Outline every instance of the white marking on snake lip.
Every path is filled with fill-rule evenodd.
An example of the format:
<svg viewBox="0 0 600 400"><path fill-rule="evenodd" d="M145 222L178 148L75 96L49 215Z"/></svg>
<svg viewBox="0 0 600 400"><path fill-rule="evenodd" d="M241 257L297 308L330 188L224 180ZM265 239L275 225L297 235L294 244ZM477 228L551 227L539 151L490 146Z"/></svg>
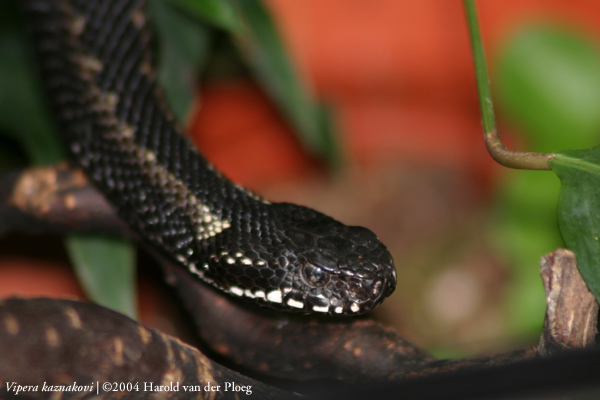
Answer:
<svg viewBox="0 0 600 400"><path fill-rule="evenodd" d="M244 291L244 295L247 297L251 298L255 298L256 297L255 294L252 293L249 289L245 289Z"/></svg>
<svg viewBox="0 0 600 400"><path fill-rule="evenodd" d="M235 259L231 257L227 257L226 259L225 257L225 261L229 264L233 264L235 263Z"/></svg>
<svg viewBox="0 0 600 400"><path fill-rule="evenodd" d="M198 270L195 263L189 263L188 267L191 272L199 276L199 277L203 277L204 274L203 271Z"/></svg>
<svg viewBox="0 0 600 400"><path fill-rule="evenodd" d="M302 309L300 308L304 308L304 303L303 303L292 298L291 298L287 300L287 304L292 307Z"/></svg>
<svg viewBox="0 0 600 400"><path fill-rule="evenodd" d="M238 258L242 258L243 257L243 253L241 252L236 252L234 255L234 257Z"/></svg>
<svg viewBox="0 0 600 400"><path fill-rule="evenodd" d="M255 297L265 299L265 292L260 290L257 290L255 293Z"/></svg>
<svg viewBox="0 0 600 400"><path fill-rule="evenodd" d="M231 285L230 290L234 295L241 296L244 294L244 290L236 286L232 286Z"/></svg>
<svg viewBox="0 0 600 400"><path fill-rule="evenodd" d="M258 266L262 266L266 265L266 261L260 259L256 261L256 265Z"/></svg>
<svg viewBox="0 0 600 400"><path fill-rule="evenodd" d="M286 294L292 291L292 287L287 287L283 288L283 293Z"/></svg>
<svg viewBox="0 0 600 400"><path fill-rule="evenodd" d="M282 303L282 292L279 290L274 290L268 293L267 294L266 299L269 301L278 303Z"/></svg>
<svg viewBox="0 0 600 400"><path fill-rule="evenodd" d="M358 312L360 310L360 306L356 303L353 303L350 307L351 311L356 312Z"/></svg>
<svg viewBox="0 0 600 400"><path fill-rule="evenodd" d="M334 311L336 313L341 314L343 311L343 307L339 306L335 308Z"/></svg>
<svg viewBox="0 0 600 400"><path fill-rule="evenodd" d="M240 260L242 264L247 265L252 265L252 261L248 258L243 258Z"/></svg>
<svg viewBox="0 0 600 400"><path fill-rule="evenodd" d="M329 306L318 306L314 305L313 308L314 311L317 312L321 312L325 313L328 312L329 308Z"/></svg>

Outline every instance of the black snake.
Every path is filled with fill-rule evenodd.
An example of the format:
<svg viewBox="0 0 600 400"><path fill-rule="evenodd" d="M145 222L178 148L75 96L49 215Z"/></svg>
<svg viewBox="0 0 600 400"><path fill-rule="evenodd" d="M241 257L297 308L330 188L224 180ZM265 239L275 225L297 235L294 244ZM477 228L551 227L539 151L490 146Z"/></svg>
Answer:
<svg viewBox="0 0 600 400"><path fill-rule="evenodd" d="M394 290L396 283L395 266L387 249L370 230L360 227L348 226L312 209L288 203L272 203L225 178L201 155L188 138L182 135L158 88L151 52L151 37L143 0L19 0L33 33L43 78L54 114L71 152L89 177L118 210L120 216L154 248L178 262L203 281L232 295L280 310L337 315L357 315L371 310Z"/></svg>

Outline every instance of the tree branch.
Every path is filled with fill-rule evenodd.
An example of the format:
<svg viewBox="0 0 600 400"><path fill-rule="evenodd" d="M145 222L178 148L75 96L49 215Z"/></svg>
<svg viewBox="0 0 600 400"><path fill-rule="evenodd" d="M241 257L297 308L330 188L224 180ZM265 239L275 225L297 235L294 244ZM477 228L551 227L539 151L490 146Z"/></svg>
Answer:
<svg viewBox="0 0 600 400"><path fill-rule="evenodd" d="M213 291L194 278L180 267L167 262L162 262L168 281L176 287L198 328L199 334L212 349L243 367L264 374L295 380L330 379L348 382L395 382L418 378L500 366L553 354L560 350L586 347L593 344L598 313L598 304L583 282L577 270L574 255L567 250L559 249L542 260L542 274L546 290L548 307L541 341L537 348L480 358L455 360L436 360L424 351L407 342L392 330L368 319L336 319L296 316L259 310ZM87 184L80 172L62 167L26 170L0 177L0 232L15 230L42 232L89 231L133 236L129 230L97 192ZM11 358L0 358L0 368L16 368ZM55 328L61 330L68 321L56 322ZM51 320L59 321L48 312L40 315ZM94 312L104 315L101 308L94 306ZM18 318L20 311L11 311ZM31 367L22 372L31 373Z"/></svg>
<svg viewBox="0 0 600 400"><path fill-rule="evenodd" d="M28 300L13 298L0 302L0 353L2 357L0 364L0 391L14 395L18 385L38 389L21 393L29 398L55 398L62 393L59 398L92 398L99 392L103 399L145 399L156 393L155 398L185 399L194 398L210 398L210 394L221 399L238 399L242 395L251 393L261 399L278 399L295 397L288 393L246 377L217 364L192 347L172 337L144 326L123 315L94 304L75 301L41 298ZM219 385L219 389L212 392L205 390L206 384ZM51 391L44 391L44 387L53 387ZM60 389L76 385L73 389Z"/></svg>

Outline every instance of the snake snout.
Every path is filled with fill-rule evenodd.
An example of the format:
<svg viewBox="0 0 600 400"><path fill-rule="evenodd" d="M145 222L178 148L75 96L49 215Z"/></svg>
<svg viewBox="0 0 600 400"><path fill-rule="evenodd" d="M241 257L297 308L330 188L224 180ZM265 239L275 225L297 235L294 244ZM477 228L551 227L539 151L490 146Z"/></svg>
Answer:
<svg viewBox="0 0 600 400"><path fill-rule="evenodd" d="M351 280L349 287L350 296L357 302L361 303L374 302L378 302L378 299L385 297L390 294L389 286L384 279L378 278L371 279Z"/></svg>

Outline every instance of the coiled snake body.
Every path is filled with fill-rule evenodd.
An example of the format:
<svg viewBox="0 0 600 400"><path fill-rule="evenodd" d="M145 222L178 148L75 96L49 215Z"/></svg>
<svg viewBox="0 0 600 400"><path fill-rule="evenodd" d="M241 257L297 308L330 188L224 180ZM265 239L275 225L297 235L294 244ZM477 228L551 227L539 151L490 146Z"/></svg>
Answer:
<svg viewBox="0 0 600 400"><path fill-rule="evenodd" d="M150 45L151 38L143 0L21 0L21 4L32 29L44 82L60 128L73 154L88 176L118 210L119 214L154 248L178 262L202 280L230 294L281 310L338 315L355 315L369 311L393 291L396 283L395 269L389 252L373 233L365 228L348 226L309 208L287 203L271 203L223 177L197 150L187 137L182 135L157 86Z"/></svg>

